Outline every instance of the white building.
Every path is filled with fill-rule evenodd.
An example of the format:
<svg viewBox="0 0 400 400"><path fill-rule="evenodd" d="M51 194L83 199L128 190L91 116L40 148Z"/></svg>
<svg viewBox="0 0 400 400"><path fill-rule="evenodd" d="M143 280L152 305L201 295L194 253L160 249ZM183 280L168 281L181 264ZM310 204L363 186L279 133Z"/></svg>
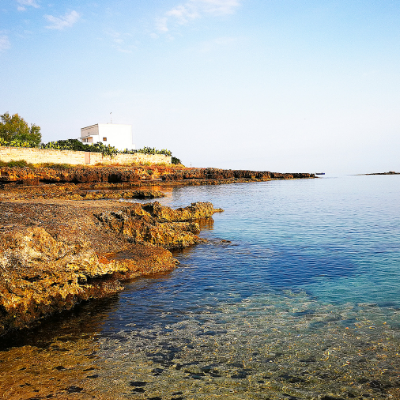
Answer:
<svg viewBox="0 0 400 400"><path fill-rule="evenodd" d="M94 144L100 142L106 145L110 145L120 150L126 150L124 149L132 150L136 148L133 142L132 129L132 125L118 124L109 124L97 124L81 128L81 135L80 140L85 144Z"/></svg>

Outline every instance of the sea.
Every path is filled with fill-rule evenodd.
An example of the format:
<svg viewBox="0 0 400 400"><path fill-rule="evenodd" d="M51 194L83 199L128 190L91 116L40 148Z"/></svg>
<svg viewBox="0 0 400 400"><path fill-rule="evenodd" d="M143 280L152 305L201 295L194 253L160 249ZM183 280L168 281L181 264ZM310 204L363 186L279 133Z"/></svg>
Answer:
<svg viewBox="0 0 400 400"><path fill-rule="evenodd" d="M177 269L169 273L138 279L126 284L123 292L109 299L90 303L56 318L9 344L0 351L0 374L16 377L8 387L10 398L69 398L181 400L185 399L315 399L324 400L347 399L400 399L400 176L327 175L321 178L171 188L160 202L173 208L184 207L198 201L208 201L225 212L215 214L212 220L201 221L202 236L206 242L173 254L180 262ZM43 379L35 395L18 387L26 381L33 387L35 374ZM3 367L9 362L13 369Z"/></svg>

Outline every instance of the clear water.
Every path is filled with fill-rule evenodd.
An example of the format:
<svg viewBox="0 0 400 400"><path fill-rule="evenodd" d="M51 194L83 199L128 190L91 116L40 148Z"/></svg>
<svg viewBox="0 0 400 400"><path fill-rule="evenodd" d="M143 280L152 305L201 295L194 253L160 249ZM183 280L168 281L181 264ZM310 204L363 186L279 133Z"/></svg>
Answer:
<svg viewBox="0 0 400 400"><path fill-rule="evenodd" d="M204 224L202 234L209 242L175 254L181 264L173 273L150 279L140 279L129 283L119 297L82 310L67 323L60 324L50 340L69 340L87 330L95 333L96 351L96 368L100 371L98 379L90 379L82 385L87 390L97 390L107 398L180 399L277 399L400 398L400 184L400 176L345 176L320 179L177 188L159 202L174 207L185 206L195 201L209 201L226 212L214 215L214 223ZM84 326L77 330L77 321Z"/></svg>

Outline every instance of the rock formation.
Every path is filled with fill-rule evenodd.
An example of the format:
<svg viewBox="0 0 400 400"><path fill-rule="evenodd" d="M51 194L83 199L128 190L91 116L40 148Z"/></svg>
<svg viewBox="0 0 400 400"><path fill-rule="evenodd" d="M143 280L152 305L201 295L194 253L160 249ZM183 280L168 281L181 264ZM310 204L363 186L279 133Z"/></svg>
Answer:
<svg viewBox="0 0 400 400"><path fill-rule="evenodd" d="M265 171L231 170L227 170L211 168L190 168L169 166L169 167L155 165L150 167L140 166L78 166L65 168L53 167L22 168L12 167L0 167L0 183L23 183L27 184L52 183L73 183L78 184L100 182L112 184L119 183L134 183L138 184L156 180L161 180L169 182L185 181L194 180L198 181L202 180L216 183L224 181L246 181L251 180L258 181L262 181L274 179L287 179L312 178L316 175L307 173L280 173Z"/></svg>
<svg viewBox="0 0 400 400"><path fill-rule="evenodd" d="M117 211L119 212L107 211L95 215L106 227L122 235L132 242L137 243L149 243L169 249L183 248L204 241L197 236L200 231L199 224L192 221L210 217L216 212L223 211L219 209L216 210L211 203L193 203L191 206L174 210L169 207L162 206L157 202L142 205L136 204Z"/></svg>
<svg viewBox="0 0 400 400"><path fill-rule="evenodd" d="M227 170L208 168L203 169L167 166L53 166L39 167L0 167L0 174L0 330L0 334L36 323L46 316L68 309L82 301L109 296L123 289L120 282L143 275L167 271L176 267L176 261L169 250L182 248L205 241L198 236L201 225L206 225L212 214L223 210L215 209L211 203L194 203L187 207L174 210L157 202L145 204L110 201L105 199L154 198L164 196L161 191L137 188L143 185L160 186L221 184L226 183L262 181L278 179L315 178L313 174L284 174L269 172Z"/></svg>
<svg viewBox="0 0 400 400"><path fill-rule="evenodd" d="M56 240L42 228L27 228L0 236L0 334L9 329L23 327L37 319L55 312L69 309L79 301L103 297L122 290L122 286L117 280L107 279L115 270L108 264L100 264L96 254L87 242L78 242L70 244ZM125 272L123 268L117 272Z"/></svg>
<svg viewBox="0 0 400 400"><path fill-rule="evenodd" d="M161 206L158 202L144 205L136 203L124 206L111 202L99 205L96 201L83 206L73 202L51 204L15 203L2 203L3 212L0 218L0 335L11 330L29 326L54 313L69 309L80 302L108 296L123 290L122 281L175 268L177 262L167 249L183 248L204 241L196 235L201 231L197 220L210 217L216 212L211 203L194 203L188 207L176 210Z"/></svg>

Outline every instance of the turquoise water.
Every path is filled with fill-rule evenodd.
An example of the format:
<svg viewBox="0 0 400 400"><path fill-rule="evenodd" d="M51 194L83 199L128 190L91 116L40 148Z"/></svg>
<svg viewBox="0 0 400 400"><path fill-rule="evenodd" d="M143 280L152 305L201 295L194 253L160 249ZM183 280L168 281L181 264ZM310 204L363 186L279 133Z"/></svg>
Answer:
<svg viewBox="0 0 400 400"><path fill-rule="evenodd" d="M117 316L122 320L132 318L123 305L134 300L138 314L151 315L153 308L179 320L181 312L206 306L217 307L222 303L239 302L245 299L271 293L278 295L287 290L306 293L310 298L322 304L342 305L347 303L372 305L382 308L400 308L400 179L396 176L350 176L312 180L276 181L262 183L180 188L174 190L171 196L163 200L162 204L174 207L184 206L193 201L211 201L215 206L224 208L224 213L214 215L214 224L203 228L202 236L210 240L209 244L197 246L180 254L175 254L181 263L181 267L167 278L159 281L140 280L129 285L130 291L122 296L121 313ZM232 243L221 243L220 239L228 240ZM144 324L153 322L146 317Z"/></svg>
<svg viewBox="0 0 400 400"><path fill-rule="evenodd" d="M120 297L117 305L104 321L99 339L103 349L102 359L112 359L116 366L126 353L135 355L131 361L126 360L113 371L119 374L133 361L139 365L136 375L146 382L146 391L133 396L174 398L173 393L182 393L181 398L281 399L286 398L334 399L343 398L400 398L399 357L400 331L400 180L398 176L343 176L311 180L277 181L261 183L177 188L161 203L174 207L185 206L194 201L209 201L226 212L214 215L214 223L204 224L202 234L210 242L176 254L181 264L177 271L157 279L141 279L131 283Z"/></svg>
<svg viewBox="0 0 400 400"><path fill-rule="evenodd" d="M201 236L209 241L176 254L181 264L174 272L150 279L139 279L126 285L126 290L110 301L97 303L81 310L60 328L58 335L66 340L95 325L95 333L98 379L89 379L85 386L113 394L108 398L151 399L363 399L400 399L400 176L343 176L317 179L177 188L160 202L173 207L185 206L196 201L209 201L226 212L214 215L214 222L203 223Z"/></svg>

